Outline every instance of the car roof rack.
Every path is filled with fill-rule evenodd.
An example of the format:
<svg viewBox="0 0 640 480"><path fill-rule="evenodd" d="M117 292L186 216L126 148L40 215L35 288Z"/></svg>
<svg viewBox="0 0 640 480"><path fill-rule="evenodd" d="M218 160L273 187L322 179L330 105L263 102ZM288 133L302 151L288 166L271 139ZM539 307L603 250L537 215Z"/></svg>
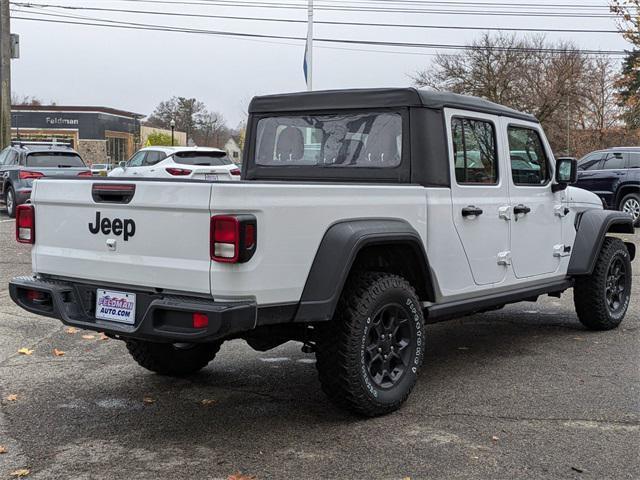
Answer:
<svg viewBox="0 0 640 480"><path fill-rule="evenodd" d="M56 140L52 141L36 141L20 140L16 139L11 141L11 146L27 147L31 146L40 147L53 147L72 148L71 142L59 141Z"/></svg>

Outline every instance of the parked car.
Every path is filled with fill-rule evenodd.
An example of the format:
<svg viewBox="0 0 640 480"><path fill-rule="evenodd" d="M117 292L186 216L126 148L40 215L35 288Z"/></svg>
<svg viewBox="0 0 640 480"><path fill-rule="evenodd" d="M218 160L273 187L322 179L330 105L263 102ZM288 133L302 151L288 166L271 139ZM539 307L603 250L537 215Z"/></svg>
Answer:
<svg viewBox="0 0 640 480"><path fill-rule="evenodd" d="M0 152L0 200L3 201L8 215L14 218L17 206L26 203L29 199L31 194L33 181L39 178L75 175L86 176L91 176L91 172L78 153L69 147L58 143L36 142L27 143L17 141Z"/></svg>
<svg viewBox="0 0 640 480"><path fill-rule="evenodd" d="M620 212L605 211L597 195L571 186L576 176L576 159L555 159L540 123L533 116L477 98L409 88L313 92L257 97L250 103L243 182L162 182L123 178L39 181L32 202L18 211L18 241L32 245L33 276L13 278L9 288L12 301L32 313L60 319L66 325L97 331L124 342L133 359L148 370L172 377L193 374L215 359L224 341L241 338L257 351L266 351L292 340L302 342L304 352L315 352L322 389L336 404L365 416L383 415L399 408L415 386L428 344L425 324L498 308L514 302L535 301L542 295L557 297L571 288L578 319L590 330L611 330L621 324L630 305L635 245L611 234L633 233L632 218ZM166 168L194 168L179 163Z"/></svg>
<svg viewBox="0 0 640 480"><path fill-rule="evenodd" d="M91 172L93 176L107 176L109 172L113 169L113 165L111 164L92 164L90 168L91 168Z"/></svg>
<svg viewBox="0 0 640 480"><path fill-rule="evenodd" d="M626 147L624 148L614 148L592 152L581 159L578 164L578 181L576 186L595 193L600 197L605 208L627 212L633 217L635 226L640 228L640 147Z"/></svg>
<svg viewBox="0 0 640 480"><path fill-rule="evenodd" d="M108 175L112 177L146 177L214 180L240 180L240 170L231 160L225 151L213 148L187 147L146 147L135 153L128 162L121 162L120 167L114 168Z"/></svg>

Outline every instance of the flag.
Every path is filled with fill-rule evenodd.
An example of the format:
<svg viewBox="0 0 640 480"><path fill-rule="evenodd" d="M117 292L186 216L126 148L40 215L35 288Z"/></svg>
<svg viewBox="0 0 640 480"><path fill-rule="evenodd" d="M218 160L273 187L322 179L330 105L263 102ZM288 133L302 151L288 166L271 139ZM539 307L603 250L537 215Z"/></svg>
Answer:
<svg viewBox="0 0 640 480"><path fill-rule="evenodd" d="M306 84L309 86L309 80L308 76L309 68L309 60L308 56L309 52L309 43L308 40L305 46L305 50L303 64L303 70Z"/></svg>

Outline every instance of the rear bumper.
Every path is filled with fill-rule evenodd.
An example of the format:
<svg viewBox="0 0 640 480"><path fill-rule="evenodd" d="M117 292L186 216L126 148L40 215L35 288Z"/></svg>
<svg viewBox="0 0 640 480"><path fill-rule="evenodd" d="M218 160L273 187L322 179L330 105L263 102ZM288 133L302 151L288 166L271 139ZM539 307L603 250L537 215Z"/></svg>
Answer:
<svg viewBox="0 0 640 480"><path fill-rule="evenodd" d="M25 310L36 314L59 319L66 325L102 332L114 336L160 342L172 342L201 343L214 341L256 328L257 308L255 302L232 302L224 303L193 297L179 296L139 291L126 286L120 287L109 285L107 289L124 291L136 294L136 320L134 325L129 325L95 319L96 290L102 286L29 277L16 277L9 284L10 295L13 301ZM208 318L208 327L194 329L191 322L191 313L204 313ZM47 294L45 300L30 300L26 294L30 289Z"/></svg>

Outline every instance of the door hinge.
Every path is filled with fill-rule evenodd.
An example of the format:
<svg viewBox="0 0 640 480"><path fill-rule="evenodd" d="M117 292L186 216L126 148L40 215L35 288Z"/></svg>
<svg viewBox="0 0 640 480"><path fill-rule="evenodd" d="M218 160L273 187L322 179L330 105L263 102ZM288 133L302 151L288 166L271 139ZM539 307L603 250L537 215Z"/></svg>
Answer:
<svg viewBox="0 0 640 480"><path fill-rule="evenodd" d="M498 210L499 214L499 218L508 221L512 220L511 219L511 207L509 206L500 206Z"/></svg>
<svg viewBox="0 0 640 480"><path fill-rule="evenodd" d="M569 246L562 244L557 244L559 245L554 245L553 250L553 256L556 257L562 257L569 256L571 251L571 246Z"/></svg>
<svg viewBox="0 0 640 480"><path fill-rule="evenodd" d="M506 266L511 265L512 261L511 251L505 251L503 252L499 252L497 256L497 261L498 265L501 265Z"/></svg>
<svg viewBox="0 0 640 480"><path fill-rule="evenodd" d="M569 208L563 205L555 205L554 208L554 214L562 218L566 216L570 212Z"/></svg>

